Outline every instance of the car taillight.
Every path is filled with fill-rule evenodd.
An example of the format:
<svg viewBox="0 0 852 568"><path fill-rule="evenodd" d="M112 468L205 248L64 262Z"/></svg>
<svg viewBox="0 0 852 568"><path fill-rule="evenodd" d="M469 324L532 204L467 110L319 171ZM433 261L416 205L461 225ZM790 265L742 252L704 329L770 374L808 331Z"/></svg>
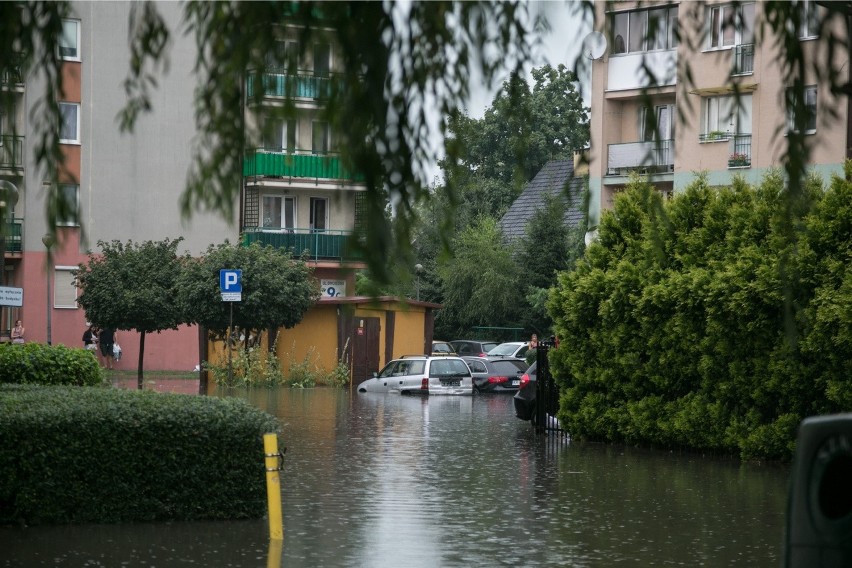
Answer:
<svg viewBox="0 0 852 568"><path fill-rule="evenodd" d="M488 383L494 384L499 383L503 383L508 381L508 377L504 376L490 376L488 379Z"/></svg>
<svg viewBox="0 0 852 568"><path fill-rule="evenodd" d="M425 390L428 391L429 389L429 379L426 377L424 377L421 382L421 390Z"/></svg>
<svg viewBox="0 0 852 568"><path fill-rule="evenodd" d="M486 357L489 355L487 354L488 353L482 352L477 355L479 357Z"/></svg>
<svg viewBox="0 0 852 568"><path fill-rule="evenodd" d="M520 381L520 388L522 388L526 386L530 381L530 377L528 373L524 373Z"/></svg>

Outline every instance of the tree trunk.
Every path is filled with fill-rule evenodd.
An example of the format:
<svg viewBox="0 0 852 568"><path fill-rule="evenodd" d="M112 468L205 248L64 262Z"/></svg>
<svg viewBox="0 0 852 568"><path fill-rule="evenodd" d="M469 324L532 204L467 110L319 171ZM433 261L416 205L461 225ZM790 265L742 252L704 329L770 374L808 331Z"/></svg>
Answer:
<svg viewBox="0 0 852 568"><path fill-rule="evenodd" d="M207 395L208 391L208 372L206 368L206 364L208 357L208 334L205 326L199 325L198 327L199 341L199 395Z"/></svg>
<svg viewBox="0 0 852 568"><path fill-rule="evenodd" d="M138 390L143 390L143 372L144 352L145 340L146 332L142 331L140 333L139 356L138 360L137 381L137 386Z"/></svg>

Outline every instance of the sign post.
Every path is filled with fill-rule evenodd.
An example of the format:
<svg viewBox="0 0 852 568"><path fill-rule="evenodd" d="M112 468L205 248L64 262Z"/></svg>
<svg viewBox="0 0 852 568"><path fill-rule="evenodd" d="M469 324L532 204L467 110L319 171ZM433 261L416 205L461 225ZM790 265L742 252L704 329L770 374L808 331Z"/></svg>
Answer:
<svg viewBox="0 0 852 568"><path fill-rule="evenodd" d="M242 271L238 269L220 269L220 290L222 302L230 302L229 311L229 324L226 344L228 351L228 378L229 384L233 384L232 351L231 341L233 333L233 303L241 301L242 289Z"/></svg>

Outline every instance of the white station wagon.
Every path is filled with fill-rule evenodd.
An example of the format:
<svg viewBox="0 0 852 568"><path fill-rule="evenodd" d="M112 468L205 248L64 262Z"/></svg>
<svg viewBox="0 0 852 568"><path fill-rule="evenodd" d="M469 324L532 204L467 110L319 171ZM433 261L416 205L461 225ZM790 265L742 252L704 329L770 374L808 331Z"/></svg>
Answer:
<svg viewBox="0 0 852 568"><path fill-rule="evenodd" d="M358 392L394 392L402 394L456 395L473 395L473 383L471 371L465 362L458 357L446 356L433 357L425 356L412 356L390 361L379 373L374 373L374 377L359 384L357 388Z"/></svg>

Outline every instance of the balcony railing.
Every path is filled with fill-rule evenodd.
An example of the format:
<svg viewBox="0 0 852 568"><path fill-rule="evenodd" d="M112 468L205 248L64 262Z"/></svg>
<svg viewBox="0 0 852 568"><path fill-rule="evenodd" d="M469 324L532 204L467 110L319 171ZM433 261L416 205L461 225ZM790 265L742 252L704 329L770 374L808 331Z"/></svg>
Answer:
<svg viewBox="0 0 852 568"><path fill-rule="evenodd" d="M327 100L330 96L338 82L334 74L325 77L317 76L310 72L298 72L294 75L281 71L272 71L261 74L262 80L263 96L272 97L278 97L301 98L317 100ZM255 90L257 86L258 74L249 74L247 88L249 98L256 96Z"/></svg>
<svg viewBox="0 0 852 568"><path fill-rule="evenodd" d="M0 135L0 168L23 168L23 156L24 136L10 135Z"/></svg>
<svg viewBox="0 0 852 568"><path fill-rule="evenodd" d="M638 171L642 173L667 173L673 171L674 161L674 140L653 141L615 144L608 145L607 175L624 175L632 171Z"/></svg>
<svg viewBox="0 0 852 568"><path fill-rule="evenodd" d="M5 252L22 252L22 240L23 218L14 218L6 222L5 243Z"/></svg>
<svg viewBox="0 0 852 568"><path fill-rule="evenodd" d="M752 74L754 65L754 44L743 44L735 46L732 52L733 56L731 75L737 75Z"/></svg>
<svg viewBox="0 0 852 568"><path fill-rule="evenodd" d="M247 153L244 165L244 177L260 176L284 178L289 177L338 180L363 181L363 176L349 172L344 168L338 155L332 153L320 155L301 150L290 152L262 149L257 149Z"/></svg>
<svg viewBox="0 0 852 568"><path fill-rule="evenodd" d="M301 256L305 251L308 258L315 261L324 260L338 261L351 260L359 260L360 256L348 250L347 244L353 233L352 231L338 230L325 230L298 228L285 229L266 227L253 227L244 229L242 236L242 243L244 247L256 242L264 246L268 245L278 249L289 250L295 258Z"/></svg>
<svg viewBox="0 0 852 568"><path fill-rule="evenodd" d="M728 168L734 168L751 167L751 155L752 137L749 133L748 135L734 135L731 139L731 153L728 160Z"/></svg>

